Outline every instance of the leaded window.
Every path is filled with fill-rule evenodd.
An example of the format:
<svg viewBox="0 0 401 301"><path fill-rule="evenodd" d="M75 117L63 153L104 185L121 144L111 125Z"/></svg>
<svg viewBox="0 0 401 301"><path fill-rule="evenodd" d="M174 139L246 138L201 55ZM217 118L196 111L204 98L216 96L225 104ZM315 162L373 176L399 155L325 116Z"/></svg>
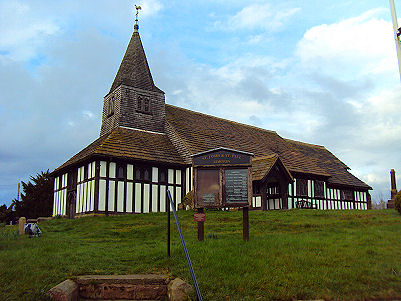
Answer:
<svg viewBox="0 0 401 301"><path fill-rule="evenodd" d="M305 179L296 179L296 195L301 196L307 196L308 194L308 181Z"/></svg>
<svg viewBox="0 0 401 301"><path fill-rule="evenodd" d="M353 197L354 195L352 190L343 189L345 190L341 190L341 200L344 200L351 201L355 198Z"/></svg>
<svg viewBox="0 0 401 301"><path fill-rule="evenodd" d="M324 198L324 181L320 181L316 180L315 182L314 180L314 195L315 197Z"/></svg>

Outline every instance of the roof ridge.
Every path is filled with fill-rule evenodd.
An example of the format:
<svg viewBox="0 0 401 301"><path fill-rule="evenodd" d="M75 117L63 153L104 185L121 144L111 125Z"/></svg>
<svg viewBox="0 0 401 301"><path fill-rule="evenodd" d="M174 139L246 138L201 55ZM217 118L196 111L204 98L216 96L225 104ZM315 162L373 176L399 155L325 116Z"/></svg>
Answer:
<svg viewBox="0 0 401 301"><path fill-rule="evenodd" d="M313 147L322 148L327 150L326 147L325 147L322 145L320 145L309 143L299 141L287 138L283 138L283 139L294 143L307 145Z"/></svg>
<svg viewBox="0 0 401 301"><path fill-rule="evenodd" d="M188 109L184 108L169 104L166 103L165 105L168 106L178 109L179 109L193 113L194 113L217 119L228 122L243 126L255 129L260 130L271 133L273 133L281 137L282 138L280 135L278 135L276 131L266 129L250 125L235 121L220 117L214 116L209 114L203 113Z"/></svg>

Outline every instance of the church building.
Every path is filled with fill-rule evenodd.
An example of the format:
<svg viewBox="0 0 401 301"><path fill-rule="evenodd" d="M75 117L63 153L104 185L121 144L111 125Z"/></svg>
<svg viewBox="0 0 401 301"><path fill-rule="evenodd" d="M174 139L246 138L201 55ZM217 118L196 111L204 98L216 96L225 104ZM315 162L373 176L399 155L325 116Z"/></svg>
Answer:
<svg viewBox="0 0 401 301"><path fill-rule="evenodd" d="M100 137L53 171L54 181L54 198L53 215L74 216L93 213L116 214L128 214L166 211L166 196L169 189L178 209L185 195L193 189L192 155L214 149L221 148L233 149L253 154L252 163L252 200L251 209L271 210L295 208L298 201L305 200L320 210L337 209L368 209L369 190L373 189L349 172L349 167L324 147L283 138L275 132L174 106L165 103L165 94L154 83L140 38L137 24L135 24L134 31L110 90L104 98Z"/></svg>

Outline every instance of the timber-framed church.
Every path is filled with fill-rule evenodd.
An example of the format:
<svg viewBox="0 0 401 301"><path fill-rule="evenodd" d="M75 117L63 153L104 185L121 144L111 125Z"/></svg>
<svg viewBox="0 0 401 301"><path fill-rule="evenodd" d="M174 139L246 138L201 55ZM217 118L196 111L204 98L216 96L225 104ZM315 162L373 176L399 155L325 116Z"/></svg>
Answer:
<svg viewBox="0 0 401 301"><path fill-rule="evenodd" d="M166 211L166 194L170 191L177 207L182 202L185 195L193 189L192 155L209 150L221 147L252 153L252 201L251 208L265 210L294 208L298 200L305 200L318 209L368 209L370 186L351 174L347 166L324 147L283 138L275 132L166 104L164 92L154 84L138 31L138 25L135 23L134 31L120 66L110 90L104 99L100 137L52 172L54 179L54 198L53 215L63 215L71 218L78 215L97 213L111 214L159 212Z"/></svg>

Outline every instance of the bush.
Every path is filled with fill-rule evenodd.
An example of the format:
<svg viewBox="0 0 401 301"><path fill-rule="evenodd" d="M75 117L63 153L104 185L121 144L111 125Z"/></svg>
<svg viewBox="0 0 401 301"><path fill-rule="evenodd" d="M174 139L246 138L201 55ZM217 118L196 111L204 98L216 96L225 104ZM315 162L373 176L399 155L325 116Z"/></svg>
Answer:
<svg viewBox="0 0 401 301"><path fill-rule="evenodd" d="M193 192L192 190L188 192L185 196L183 200L183 203L185 207L188 206L192 209L193 207Z"/></svg>
<svg viewBox="0 0 401 301"><path fill-rule="evenodd" d="M395 204L395 208L401 215L401 191L400 191L396 194L394 202Z"/></svg>

